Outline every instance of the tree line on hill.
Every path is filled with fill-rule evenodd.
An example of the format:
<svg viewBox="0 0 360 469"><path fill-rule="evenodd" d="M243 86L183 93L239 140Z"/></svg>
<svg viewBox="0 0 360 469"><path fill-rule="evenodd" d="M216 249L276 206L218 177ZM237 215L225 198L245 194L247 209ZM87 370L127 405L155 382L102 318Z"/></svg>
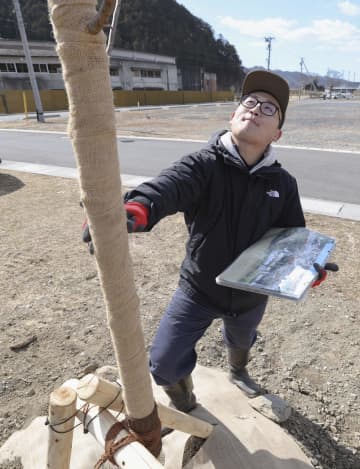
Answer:
<svg viewBox="0 0 360 469"><path fill-rule="evenodd" d="M185 75L189 73L195 75L205 72L216 73L218 89L238 89L245 74L241 61L234 46L221 36L216 37L210 25L193 15L184 7L173 0L122 0L114 47L142 52L148 52L176 57L177 66ZM52 33L48 15L47 0L20 0L21 7L28 39L36 41L53 41ZM0 37L7 39L20 39L12 1L0 2Z"/></svg>

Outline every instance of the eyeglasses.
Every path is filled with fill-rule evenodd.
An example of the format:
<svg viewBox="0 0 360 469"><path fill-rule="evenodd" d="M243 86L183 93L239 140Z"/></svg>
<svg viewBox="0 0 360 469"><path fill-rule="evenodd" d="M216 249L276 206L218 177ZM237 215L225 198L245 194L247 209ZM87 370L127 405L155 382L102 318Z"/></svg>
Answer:
<svg viewBox="0 0 360 469"><path fill-rule="evenodd" d="M244 107L248 109L251 109L255 108L259 103L260 105L260 109L261 113L267 116L273 116L277 111L279 114L279 118L280 116L280 111L279 107L274 104L274 103L266 101L260 101L255 97L250 95L246 95L241 98L241 103Z"/></svg>

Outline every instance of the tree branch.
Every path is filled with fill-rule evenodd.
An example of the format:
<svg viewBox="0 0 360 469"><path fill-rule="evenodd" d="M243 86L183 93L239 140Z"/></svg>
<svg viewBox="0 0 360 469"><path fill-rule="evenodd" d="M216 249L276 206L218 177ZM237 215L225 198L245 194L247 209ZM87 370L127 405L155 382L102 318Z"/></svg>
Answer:
<svg viewBox="0 0 360 469"><path fill-rule="evenodd" d="M104 0L98 12L92 20L88 23L87 28L87 32L94 35L100 32L106 24L108 24L109 17L111 16L114 10L115 4L115 0Z"/></svg>

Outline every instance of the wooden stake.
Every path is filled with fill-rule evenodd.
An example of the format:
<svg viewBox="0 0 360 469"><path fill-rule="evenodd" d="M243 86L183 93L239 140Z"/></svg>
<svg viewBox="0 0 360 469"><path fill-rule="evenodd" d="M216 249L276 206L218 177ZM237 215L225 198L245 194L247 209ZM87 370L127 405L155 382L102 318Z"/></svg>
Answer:
<svg viewBox="0 0 360 469"><path fill-rule="evenodd" d="M109 408L116 411L123 411L124 406L121 386L93 374L88 374L81 379L76 389L76 391L80 399L86 401L104 408ZM111 403L110 408L109 403Z"/></svg>
<svg viewBox="0 0 360 469"><path fill-rule="evenodd" d="M76 389L79 397L83 400L97 405L101 407L105 407L117 411L122 411L123 407L121 388L114 383L90 374L81 379ZM157 402L159 416L163 425L201 438L207 438L213 430L213 426L209 423L158 403Z"/></svg>
<svg viewBox="0 0 360 469"><path fill-rule="evenodd" d="M157 402L158 408L159 417L164 426L187 433L194 436L202 438L207 438L212 432L214 427L210 423L200 419L184 413L172 408L166 406Z"/></svg>
<svg viewBox="0 0 360 469"><path fill-rule="evenodd" d="M47 468L52 469L68 469L70 465L74 421L75 417L77 396L75 391L69 387L62 387L52 392L50 396L49 409L49 437L48 441Z"/></svg>

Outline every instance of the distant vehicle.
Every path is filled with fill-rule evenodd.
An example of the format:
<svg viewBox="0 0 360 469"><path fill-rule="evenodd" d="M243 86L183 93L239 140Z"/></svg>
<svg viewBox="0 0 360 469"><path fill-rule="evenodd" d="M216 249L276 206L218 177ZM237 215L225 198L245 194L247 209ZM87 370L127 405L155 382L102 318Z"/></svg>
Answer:
<svg viewBox="0 0 360 469"><path fill-rule="evenodd" d="M331 91L327 90L322 96L321 95L322 99L351 99L353 96L352 92L348 91L339 91L337 90Z"/></svg>
<svg viewBox="0 0 360 469"><path fill-rule="evenodd" d="M351 92L345 91L346 92L342 92L336 93L337 98L334 99L341 98L350 99L354 96L353 95Z"/></svg>

